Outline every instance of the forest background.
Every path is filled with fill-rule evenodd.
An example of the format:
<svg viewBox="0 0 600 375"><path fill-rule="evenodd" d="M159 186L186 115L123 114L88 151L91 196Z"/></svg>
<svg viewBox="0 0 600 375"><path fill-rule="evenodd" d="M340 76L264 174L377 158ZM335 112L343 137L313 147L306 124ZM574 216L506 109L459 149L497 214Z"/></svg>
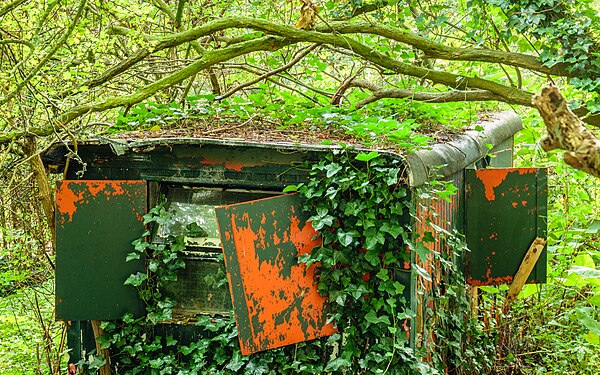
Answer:
<svg viewBox="0 0 600 375"><path fill-rule="evenodd" d="M544 124L530 102L550 81L559 86L572 108L593 130L600 125L600 21L598 1L548 0L293 1L207 0L3 0L0 6L0 263L0 373L64 373L64 326L53 318L53 261L51 208L43 204L45 191L36 181L37 155L51 143L106 136L129 131L162 132L202 124L204 134L215 135L231 127L247 133L261 133L262 126L293 140L309 133L314 140L349 139L371 146L402 148L427 139L421 134L437 136L459 131L494 110L514 110L522 116L525 128L515 137L517 166L549 167L548 253L548 284L527 286L503 321L511 334L497 349L497 368L514 373L596 374L600 372L600 299L599 202L598 179L563 163L560 153L544 153L537 143L545 132ZM484 297L501 305L506 288L486 287Z"/></svg>

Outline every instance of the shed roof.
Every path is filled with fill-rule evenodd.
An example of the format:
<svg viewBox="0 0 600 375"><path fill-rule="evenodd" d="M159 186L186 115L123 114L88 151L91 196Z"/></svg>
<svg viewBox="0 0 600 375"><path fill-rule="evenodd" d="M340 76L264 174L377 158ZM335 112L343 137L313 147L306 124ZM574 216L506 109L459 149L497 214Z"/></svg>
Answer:
<svg viewBox="0 0 600 375"><path fill-rule="evenodd" d="M520 117L513 112L498 112L489 114L485 119L476 123L478 130L468 130L425 148L409 153L391 149L381 149L376 151L393 159L399 159L407 165L409 186L417 187L434 178L447 177L468 166L490 153L490 144L493 150L511 140L513 135L523 128ZM147 153L160 146L191 145L212 145L222 147L266 148L286 151L301 151L324 152L341 147L337 145L309 144L295 141L284 141L268 142L249 139L206 138L197 133L190 137L175 133L168 134L154 133L144 136L139 133L111 138L99 138L84 140L77 143L78 149L108 144L116 157L128 153ZM64 164L67 157L71 151L69 146L63 143L56 143L41 155L45 165L56 168ZM374 149L358 146L356 152L370 151Z"/></svg>

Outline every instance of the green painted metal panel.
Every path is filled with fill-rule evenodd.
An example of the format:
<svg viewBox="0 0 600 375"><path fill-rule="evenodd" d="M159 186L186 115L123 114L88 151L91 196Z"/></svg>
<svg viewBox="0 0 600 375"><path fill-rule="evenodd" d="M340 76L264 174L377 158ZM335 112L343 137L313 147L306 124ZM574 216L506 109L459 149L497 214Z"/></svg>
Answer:
<svg viewBox="0 0 600 375"><path fill-rule="evenodd" d="M221 237L242 354L246 354L296 343L332 334L334 330L331 324L326 324L326 300L318 294L314 277L315 267L307 267L297 262L297 257L320 245L320 239L314 239L316 233L306 218L297 195L284 195L216 208Z"/></svg>
<svg viewBox="0 0 600 375"><path fill-rule="evenodd" d="M496 168L496 169L466 170L466 218L466 239L470 251L466 257L466 270L467 282L472 285L489 285L510 284L531 244L536 237L546 238L547 195L547 178L545 169L527 168ZM546 252L544 250L527 282L546 282Z"/></svg>
<svg viewBox="0 0 600 375"><path fill-rule="evenodd" d="M123 284L130 274L144 271L144 261L125 262L126 255L133 250L131 242L144 232L143 217L147 210L146 202L147 190L145 181L130 181L66 180L57 182L56 207L56 242L57 246L56 263L56 318L62 320L96 320L119 319L126 313L132 313L139 316L143 314L143 306L137 295L135 288Z"/></svg>

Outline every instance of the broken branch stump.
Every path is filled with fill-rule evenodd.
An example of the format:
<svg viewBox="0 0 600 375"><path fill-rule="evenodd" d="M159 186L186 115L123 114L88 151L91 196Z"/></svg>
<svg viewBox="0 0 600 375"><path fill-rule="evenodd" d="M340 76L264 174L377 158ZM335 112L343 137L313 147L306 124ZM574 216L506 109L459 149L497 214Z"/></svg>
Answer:
<svg viewBox="0 0 600 375"><path fill-rule="evenodd" d="M533 97L533 102L543 119L547 129L548 134L541 138L539 142L542 148L546 151L561 149L565 151L563 157L566 163L596 177L600 177L600 141L568 107L568 103L555 85L549 85L543 89L541 93Z"/></svg>

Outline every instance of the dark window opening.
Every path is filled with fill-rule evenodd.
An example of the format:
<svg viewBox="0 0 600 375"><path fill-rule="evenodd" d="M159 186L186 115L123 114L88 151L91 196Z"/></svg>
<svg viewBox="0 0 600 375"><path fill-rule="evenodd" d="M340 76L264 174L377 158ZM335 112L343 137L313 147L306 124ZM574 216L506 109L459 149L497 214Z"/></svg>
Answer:
<svg viewBox="0 0 600 375"><path fill-rule="evenodd" d="M222 254L221 241L214 208L220 206L255 200L281 194L275 192L232 189L178 186L168 186L166 194L167 203L166 207L172 214L169 220L158 228L152 242L162 243L167 236L185 236L186 249L183 256L187 267L178 273L178 280L165 286L164 294L175 302L173 312L175 319L179 316L190 316L198 314L209 314L228 315L232 308L230 293L227 284L222 281L226 278Z"/></svg>

